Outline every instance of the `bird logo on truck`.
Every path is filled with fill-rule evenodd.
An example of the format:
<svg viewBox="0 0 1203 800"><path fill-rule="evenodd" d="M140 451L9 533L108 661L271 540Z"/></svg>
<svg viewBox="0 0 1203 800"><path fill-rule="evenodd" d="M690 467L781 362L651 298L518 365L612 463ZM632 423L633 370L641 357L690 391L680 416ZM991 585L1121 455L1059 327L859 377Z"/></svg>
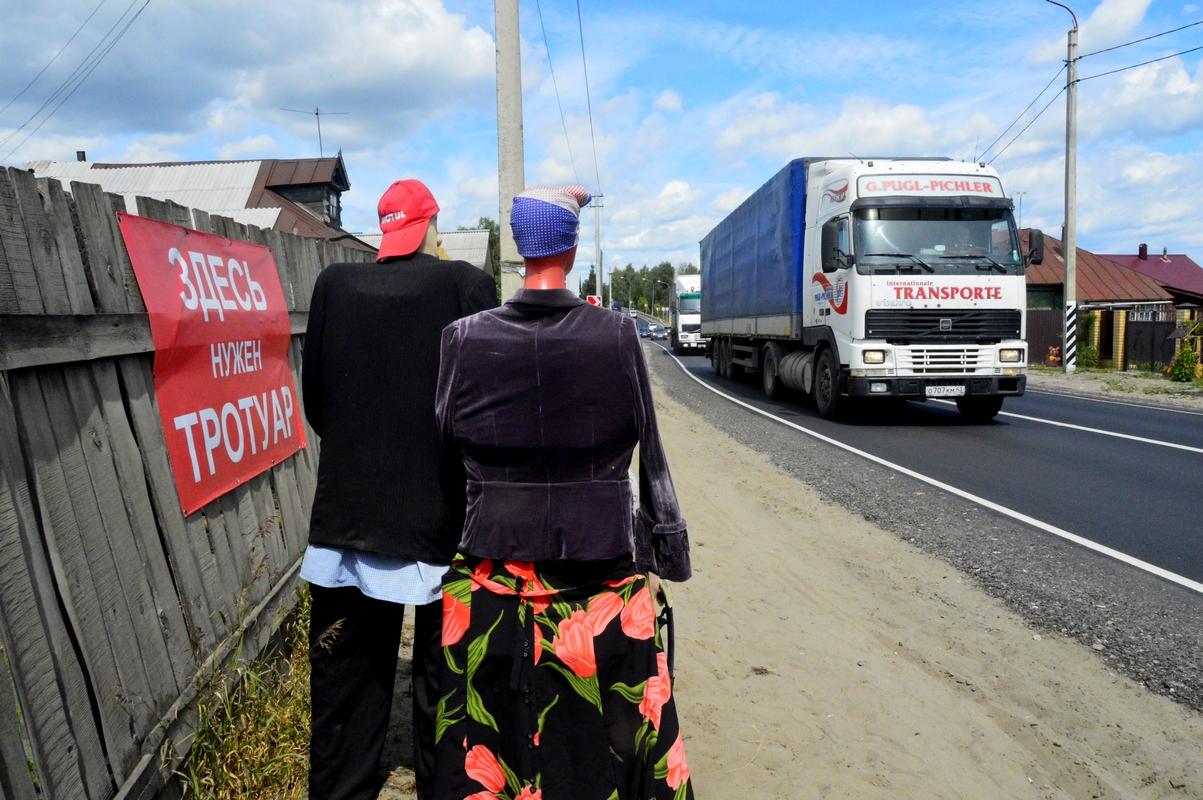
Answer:
<svg viewBox="0 0 1203 800"><path fill-rule="evenodd" d="M823 195L824 205L834 205L843 203L846 199L849 186L848 180L828 185L824 190Z"/></svg>
<svg viewBox="0 0 1203 800"><path fill-rule="evenodd" d="M846 313L848 301L847 281L841 280L834 284L824 274L815 274L813 282L819 284L820 290L816 292L814 298L816 303L822 304L825 300L836 314L842 315Z"/></svg>

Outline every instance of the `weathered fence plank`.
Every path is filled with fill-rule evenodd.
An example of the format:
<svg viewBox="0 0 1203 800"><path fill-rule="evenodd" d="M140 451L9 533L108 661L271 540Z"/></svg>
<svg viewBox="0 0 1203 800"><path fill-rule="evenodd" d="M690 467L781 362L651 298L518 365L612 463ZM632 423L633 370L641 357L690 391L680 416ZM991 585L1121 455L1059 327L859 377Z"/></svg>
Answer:
<svg viewBox="0 0 1203 800"><path fill-rule="evenodd" d="M37 179L37 186L47 224L53 235L55 248L65 284L70 310L75 313L94 313L95 307L85 271L83 256L78 243L69 200L59 181L51 179Z"/></svg>
<svg viewBox="0 0 1203 800"><path fill-rule="evenodd" d="M132 277L132 271L120 239L119 233L109 199L98 185L72 182L70 186L73 200L73 217L78 230L85 268L85 274L98 310L102 312L120 313L138 310L142 303L131 304L131 295L138 295L138 288L126 284L127 275Z"/></svg>
<svg viewBox="0 0 1203 800"><path fill-rule="evenodd" d="M24 472L16 411L8 382L0 372L0 628L13 672L15 690L23 713L39 780L50 797L85 798L86 786L100 791L104 785L105 760L97 733L91 725L91 704L73 648L60 620L46 617L58 607L49 571L42 559L28 481ZM129 729L129 716L112 692L97 698L102 719L117 723L114 730ZM89 671L92 686L118 687L110 652L107 667ZM135 749L128 736L107 741L113 758ZM96 605L92 624L104 625ZM43 509L43 522L55 510ZM70 597L62 600L71 615Z"/></svg>
<svg viewBox="0 0 1203 800"><path fill-rule="evenodd" d="M21 214L32 259L32 264L45 311L51 313L69 313L77 310L72 305L64 274L57 250L54 234L44 210L36 179L31 172L21 170L10 170L10 177Z"/></svg>
<svg viewBox="0 0 1203 800"><path fill-rule="evenodd" d="M0 371L52 365L153 352L154 347L148 317L145 313L80 315L0 314ZM290 323L292 334L303 334L305 329L305 313L291 313Z"/></svg>
<svg viewBox="0 0 1203 800"><path fill-rule="evenodd" d="M192 524L186 522L180 507L161 430L161 420L153 395L153 385L149 360L143 357L128 357L117 361L144 472L147 477L156 518L159 522L181 600L190 613L203 653L220 641L217 610L222 607L213 554L207 544L200 517L194 514Z"/></svg>
<svg viewBox="0 0 1203 800"><path fill-rule="evenodd" d="M31 771L28 764L24 744L26 737L17 712L18 704L9 668L10 659L2 643L0 643L0 800L36 800L36 792ZM0 519L4 513L3 490L0 490Z"/></svg>
<svg viewBox="0 0 1203 800"><path fill-rule="evenodd" d="M6 270L5 285L15 298L15 304L0 308L5 313L40 313L46 310L39 287L27 233L11 175L18 170L0 168L0 247L4 252L4 262L0 266Z"/></svg>

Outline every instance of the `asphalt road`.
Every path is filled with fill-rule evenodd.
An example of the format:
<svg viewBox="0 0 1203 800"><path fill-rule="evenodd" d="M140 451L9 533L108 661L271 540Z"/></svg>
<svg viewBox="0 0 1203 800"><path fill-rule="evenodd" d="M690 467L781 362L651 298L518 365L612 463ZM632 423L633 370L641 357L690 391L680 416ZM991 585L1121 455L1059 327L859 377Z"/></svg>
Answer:
<svg viewBox="0 0 1203 800"><path fill-rule="evenodd" d="M964 423L952 402L912 402L887 410L871 402L839 421L821 420L811 405L798 396L781 403L765 399L757 383L727 381L714 375L706 358L688 355L680 359L692 374L755 406L883 458L1193 580L1203 582L1203 416L1158 409L1104 404L1089 400L1037 394L1005 400L1004 413L986 425ZM1176 449L1164 444L1180 444L1197 450ZM1119 433L1139 439L1111 436L1106 433ZM1049 425L1048 420L1078 427Z"/></svg>
<svg viewBox="0 0 1203 800"><path fill-rule="evenodd" d="M997 420L984 426L964 423L951 403L907 403L890 411L868 403L843 420L825 421L800 397L774 403L765 399L757 382L731 382L714 375L704 357L679 359L691 374L719 390L782 419L1040 522L1031 525L799 432L708 392L688 377L663 349L648 347L648 361L668 392L735 438L769 455L778 465L815 486L821 493L949 562L1041 628L1074 637L1095 650L1111 665L1157 691L1203 711L1203 594L1058 537L1039 526L1054 526L1193 581L1203 583L1203 415L1035 393L1007 400Z"/></svg>

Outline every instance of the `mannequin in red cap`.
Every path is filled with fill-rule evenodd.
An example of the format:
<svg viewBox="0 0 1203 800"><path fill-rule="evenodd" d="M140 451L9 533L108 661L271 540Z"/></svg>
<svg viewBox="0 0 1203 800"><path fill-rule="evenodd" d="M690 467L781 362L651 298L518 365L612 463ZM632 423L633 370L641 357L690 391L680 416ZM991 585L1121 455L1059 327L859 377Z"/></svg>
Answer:
<svg viewBox="0 0 1203 800"><path fill-rule="evenodd" d="M312 604L310 641L312 717L309 800L369 800L380 788L379 762L389 719L404 605L415 605L415 637L412 674L415 763L419 798L429 798L434 746L437 664L441 630L440 581L454 554L465 516L465 476L460 461L444 457L433 414L441 330L454 320L497 306L494 278L464 261L439 261L435 198L419 180L401 180L388 187L378 206L383 236L376 264L331 264L318 277L311 302L303 359L302 391L307 418L321 439L317 487L301 576L311 584Z"/></svg>

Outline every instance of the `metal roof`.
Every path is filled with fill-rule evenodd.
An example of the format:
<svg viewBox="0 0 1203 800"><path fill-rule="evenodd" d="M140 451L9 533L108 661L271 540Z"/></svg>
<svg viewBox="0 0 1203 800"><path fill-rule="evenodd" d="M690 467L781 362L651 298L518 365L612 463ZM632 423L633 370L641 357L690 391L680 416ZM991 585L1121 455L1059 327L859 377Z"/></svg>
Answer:
<svg viewBox="0 0 1203 800"><path fill-rule="evenodd" d="M1155 280L1081 248L1076 248L1076 300L1080 303L1171 302L1173 298ZM1043 264L1029 266L1026 271L1027 285L1063 285L1065 267L1062 241L1045 233L1045 253ZM1028 229L1021 231L1022 246L1026 252L1028 244Z"/></svg>
<svg viewBox="0 0 1203 800"><path fill-rule="evenodd" d="M159 165L101 165L85 161L31 161L30 168L38 176L58 179L64 183L76 181L100 185L105 191L124 195L128 211L136 211L135 197L139 195L161 200L170 200L187 207L201 209L211 214L230 217L241 223L272 229L282 210L272 207L246 208L262 162L257 161L206 162Z"/></svg>
<svg viewBox="0 0 1203 800"><path fill-rule="evenodd" d="M481 269L489 271L490 267L488 260L489 254L489 232L486 228L477 230L461 230L441 232L442 244L449 260L460 260L468 262Z"/></svg>
<svg viewBox="0 0 1203 800"><path fill-rule="evenodd" d="M1124 267L1150 277L1164 287L1175 292L1203 297L1203 269L1188 256L1184 254L1168 254L1164 256L1157 254L1149 254L1143 259L1135 254L1107 254L1100 257L1117 263Z"/></svg>

